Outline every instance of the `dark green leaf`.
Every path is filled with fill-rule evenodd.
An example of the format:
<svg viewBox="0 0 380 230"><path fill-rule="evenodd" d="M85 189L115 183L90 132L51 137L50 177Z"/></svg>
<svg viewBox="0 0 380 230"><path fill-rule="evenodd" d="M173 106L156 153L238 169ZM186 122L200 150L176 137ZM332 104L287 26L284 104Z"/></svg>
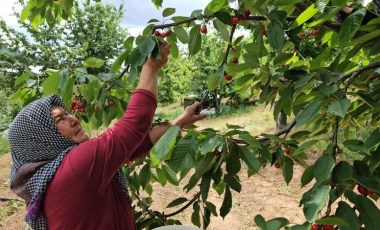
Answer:
<svg viewBox="0 0 380 230"><path fill-rule="evenodd" d="M185 29L181 26L176 26L178 27L174 27L173 30L175 33L177 37L183 44L187 44L189 42L190 38Z"/></svg>
<svg viewBox="0 0 380 230"><path fill-rule="evenodd" d="M151 174L150 168L149 164L145 164L143 168L141 170L139 174L139 183L143 189L144 188L145 188L148 183L150 182Z"/></svg>
<svg viewBox="0 0 380 230"><path fill-rule="evenodd" d="M314 177L314 166L312 165L305 169L305 170L302 175L301 180L301 186L303 187L309 183L311 182Z"/></svg>
<svg viewBox="0 0 380 230"><path fill-rule="evenodd" d="M322 182L331 178L331 173L335 165L335 161L333 157L331 155L325 154L324 154L315 162L314 167L314 177L316 178L317 182Z"/></svg>
<svg viewBox="0 0 380 230"><path fill-rule="evenodd" d="M193 137L188 137L190 138L180 139L178 142L174 147L170 161L170 165L172 169L176 172L182 171L182 170L194 167L195 165L195 159L194 161L196 150L197 152L197 140Z"/></svg>
<svg viewBox="0 0 380 230"><path fill-rule="evenodd" d="M200 30L200 25L194 25L191 30L189 36L190 34L190 39L188 47L189 51L189 55L191 56L196 54L200 50L202 41Z"/></svg>
<svg viewBox="0 0 380 230"><path fill-rule="evenodd" d="M174 143L175 145L177 135L181 127L177 126L171 126L165 133L157 142L153 147L151 151L150 150L150 155L153 159L157 159L159 161L154 162L152 159L152 165L153 167L157 167L161 161L165 159L167 155L171 153L171 152L174 147Z"/></svg>
<svg viewBox="0 0 380 230"><path fill-rule="evenodd" d="M236 176L234 176L230 174L226 174L224 177L226 183L231 189L235 190L235 191L240 193L241 189L241 185L240 182L234 177L238 177Z"/></svg>
<svg viewBox="0 0 380 230"><path fill-rule="evenodd" d="M279 51L281 50L285 42L285 36L284 31L282 27L281 23L275 20L271 20L268 27L268 41L271 47Z"/></svg>
<svg viewBox="0 0 380 230"><path fill-rule="evenodd" d="M341 230L348 230L359 229L361 224L360 225L360 221L356 214L354 209L349 205L346 203L342 201L338 203L338 207L336 211L336 216L341 218L350 226L339 226Z"/></svg>
<svg viewBox="0 0 380 230"><path fill-rule="evenodd" d="M146 56L150 56L156 45L156 43L154 39L150 36L146 36L141 39L138 45L139 50L141 54Z"/></svg>
<svg viewBox="0 0 380 230"><path fill-rule="evenodd" d="M344 48L347 44L353 37L356 33L360 26L366 11L365 7L357 10L348 16L343 22L340 28L338 36L339 36L339 43L340 47Z"/></svg>
<svg viewBox="0 0 380 230"><path fill-rule="evenodd" d="M312 223L316 221L319 213L325 205L330 191L330 186L326 185L322 186L313 190L311 198L306 202L305 202L303 211L306 218L309 223Z"/></svg>
<svg viewBox="0 0 380 230"><path fill-rule="evenodd" d="M342 99L338 101L335 101L330 104L328 110L328 112L334 115L341 116L339 117L344 118L348 110L351 105L351 101L349 99L345 98Z"/></svg>
<svg viewBox="0 0 380 230"><path fill-rule="evenodd" d="M223 202L220 209L220 214L224 220L225 217L230 211L232 207L232 197L231 192L229 188L230 187L226 187L225 191L225 195L223 201Z"/></svg>
<svg viewBox="0 0 380 230"><path fill-rule="evenodd" d="M184 197L180 197L176 199L169 203L166 207L167 208L174 207L182 204L188 201L188 199Z"/></svg>
<svg viewBox="0 0 380 230"><path fill-rule="evenodd" d="M167 8L163 10L162 15L163 17L167 17L175 13L176 11L176 9L174 8Z"/></svg>
<svg viewBox="0 0 380 230"><path fill-rule="evenodd" d="M228 1L226 0L213 0L209 2L204 11L204 15L210 15L218 11L228 4Z"/></svg>
<svg viewBox="0 0 380 230"><path fill-rule="evenodd" d="M294 164L293 160L289 157L285 157L284 160L282 167L282 171L283 177L288 186L290 184L288 183L292 180L293 174L293 168Z"/></svg>
<svg viewBox="0 0 380 230"><path fill-rule="evenodd" d="M355 205L359 213L359 218L364 225L366 230L377 230L379 227L378 222L379 224L380 216L380 211L378 207L371 200L366 197L362 196L357 196L357 201Z"/></svg>
<svg viewBox="0 0 380 230"><path fill-rule="evenodd" d="M298 127L303 125L306 123L316 115L317 115L320 108L322 104L322 101L319 99L315 99L304 108L296 117L296 123Z"/></svg>
<svg viewBox="0 0 380 230"><path fill-rule="evenodd" d="M247 166L249 170L250 170L254 172L258 172L261 167L261 164L259 160L255 157L253 153L249 151L246 147L239 147L239 152L242 159Z"/></svg>

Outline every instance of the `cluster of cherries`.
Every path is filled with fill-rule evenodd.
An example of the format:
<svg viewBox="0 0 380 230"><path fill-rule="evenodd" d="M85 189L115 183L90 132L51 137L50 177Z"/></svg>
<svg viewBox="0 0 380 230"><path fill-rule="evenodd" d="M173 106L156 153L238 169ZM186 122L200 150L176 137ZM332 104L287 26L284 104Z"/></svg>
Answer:
<svg viewBox="0 0 380 230"><path fill-rule="evenodd" d="M300 39L304 39L307 38L308 34L307 32L300 32L298 35L298 36ZM311 29L309 34L311 35L309 36L316 37L318 34L318 30L313 28L314 29Z"/></svg>
<svg viewBox="0 0 380 230"><path fill-rule="evenodd" d="M171 31L169 29L167 30L161 30L163 31L156 30L154 33L154 35L159 37L164 38L168 37L170 35Z"/></svg>
<svg viewBox="0 0 380 230"><path fill-rule="evenodd" d="M73 110L77 112L83 113L84 111L85 113L85 108L87 104L87 102L83 96L81 95L75 95L75 100L71 102L70 107Z"/></svg>
<svg viewBox="0 0 380 230"><path fill-rule="evenodd" d="M311 230L333 230L336 228L332 225L324 225L314 224L311 226Z"/></svg>
<svg viewBox="0 0 380 230"><path fill-rule="evenodd" d="M235 25L239 23L239 21L244 21L248 19L250 15L250 11L249 10L245 10L242 14L238 14L238 15L232 17L230 21L231 26L232 25Z"/></svg>

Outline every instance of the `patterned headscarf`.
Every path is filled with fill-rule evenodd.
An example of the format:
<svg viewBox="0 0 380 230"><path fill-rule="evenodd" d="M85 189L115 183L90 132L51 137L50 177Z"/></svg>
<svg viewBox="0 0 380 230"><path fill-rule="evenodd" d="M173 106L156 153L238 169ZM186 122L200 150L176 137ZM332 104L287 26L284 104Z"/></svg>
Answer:
<svg viewBox="0 0 380 230"><path fill-rule="evenodd" d="M58 95L52 95L33 102L26 106L16 117L10 126L8 136L11 148L12 162L11 175L10 182L11 190L24 199L27 205L26 221L33 229L40 230L47 229L47 222L43 210L43 197L47 188L48 184L56 172L66 154L73 148L77 146L77 144L59 133L55 123L51 117L50 111L51 105L56 105L62 107L66 110L63 102ZM120 169L115 176L120 185L123 192L128 196L125 181Z"/></svg>

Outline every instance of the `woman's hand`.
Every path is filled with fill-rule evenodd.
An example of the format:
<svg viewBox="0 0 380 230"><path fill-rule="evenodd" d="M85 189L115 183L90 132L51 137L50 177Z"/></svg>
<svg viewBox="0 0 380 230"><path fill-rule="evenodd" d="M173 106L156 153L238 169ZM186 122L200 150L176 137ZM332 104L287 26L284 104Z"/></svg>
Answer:
<svg viewBox="0 0 380 230"><path fill-rule="evenodd" d="M177 118L170 123L173 125L177 125L183 128L194 123L199 120L203 119L207 116L206 115L202 115L197 113L197 109L200 104L200 102L195 102L195 103L191 105L186 107L185 111Z"/></svg>
<svg viewBox="0 0 380 230"><path fill-rule="evenodd" d="M160 57L156 58L152 57L152 56L147 59L143 66L143 70L145 68L154 73L158 73L159 70L164 66L165 66L168 60L168 56L170 53L171 46L170 44L165 42L166 43L160 43L159 46Z"/></svg>

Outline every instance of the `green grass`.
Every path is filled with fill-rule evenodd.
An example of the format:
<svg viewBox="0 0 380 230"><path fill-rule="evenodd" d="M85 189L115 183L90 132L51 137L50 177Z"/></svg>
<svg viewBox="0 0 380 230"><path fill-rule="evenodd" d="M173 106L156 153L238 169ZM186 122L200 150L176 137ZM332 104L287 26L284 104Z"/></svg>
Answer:
<svg viewBox="0 0 380 230"><path fill-rule="evenodd" d="M0 155L2 155L6 153L9 153L10 151L10 147L7 137L4 135L0 134Z"/></svg>

